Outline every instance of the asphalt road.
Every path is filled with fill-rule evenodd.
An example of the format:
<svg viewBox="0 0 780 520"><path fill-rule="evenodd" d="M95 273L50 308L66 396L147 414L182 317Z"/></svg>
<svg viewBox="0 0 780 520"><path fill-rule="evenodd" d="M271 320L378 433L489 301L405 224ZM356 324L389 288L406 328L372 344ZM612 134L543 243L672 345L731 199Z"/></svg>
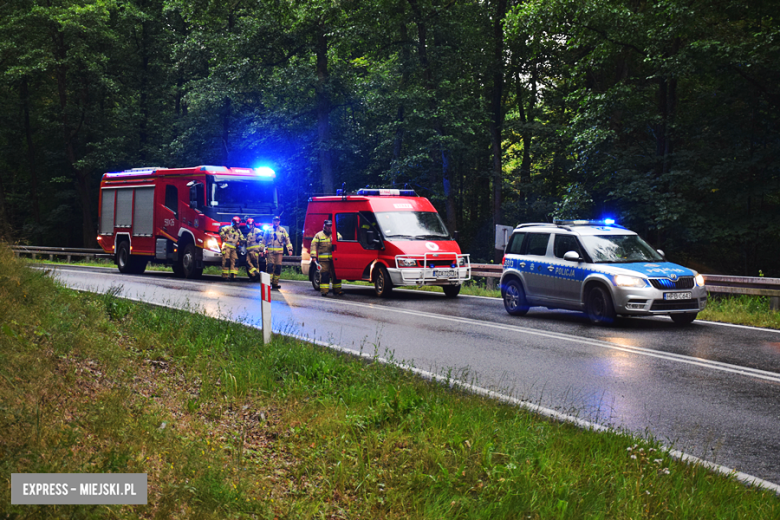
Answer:
<svg viewBox="0 0 780 520"><path fill-rule="evenodd" d="M390 299L378 299L370 287L345 285L346 296L323 298L306 282L282 281L282 289L273 293L272 313L274 331L297 334L411 364L422 370L463 378L466 382L600 424L652 436L674 449L780 484L780 332L697 321L687 327L678 327L667 317L623 320L613 327L593 327L581 313L533 308L525 317L509 317L499 299L462 296L451 300L438 293L396 290ZM170 273L148 272L143 275L121 275L116 269L66 267L54 268L60 282L76 289L104 292L111 287L121 287L121 296L177 306L191 304L214 316L227 316L260 325L260 286L244 280L227 284L215 279L194 281L175 278Z"/></svg>

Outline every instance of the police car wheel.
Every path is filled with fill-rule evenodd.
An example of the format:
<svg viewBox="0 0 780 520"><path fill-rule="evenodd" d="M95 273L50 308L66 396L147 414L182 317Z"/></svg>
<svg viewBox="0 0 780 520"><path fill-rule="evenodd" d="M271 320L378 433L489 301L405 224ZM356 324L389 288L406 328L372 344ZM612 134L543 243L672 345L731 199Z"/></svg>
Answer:
<svg viewBox="0 0 780 520"><path fill-rule="evenodd" d="M697 317L698 313L684 313L680 314L671 314L670 316L676 325L687 325L693 322Z"/></svg>
<svg viewBox="0 0 780 520"><path fill-rule="evenodd" d="M597 325L612 324L615 320L615 312L611 297L607 290L601 287L597 286L590 290L587 297L586 311L590 322Z"/></svg>
<svg viewBox="0 0 780 520"><path fill-rule="evenodd" d="M376 270L374 280L375 292L377 296L384 298L389 296L392 291L393 286L386 268L380 265Z"/></svg>
<svg viewBox="0 0 780 520"><path fill-rule="evenodd" d="M517 315L515 316L525 315L529 309L522 286L517 280L510 280L505 285L502 296L506 311L511 315Z"/></svg>

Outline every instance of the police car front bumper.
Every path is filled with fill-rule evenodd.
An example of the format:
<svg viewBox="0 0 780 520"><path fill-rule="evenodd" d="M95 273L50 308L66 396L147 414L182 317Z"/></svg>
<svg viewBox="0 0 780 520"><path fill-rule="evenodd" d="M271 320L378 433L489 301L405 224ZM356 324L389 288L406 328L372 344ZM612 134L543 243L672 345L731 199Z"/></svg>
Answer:
<svg viewBox="0 0 780 520"><path fill-rule="evenodd" d="M449 267L437 267L435 268L389 268L388 272L392 281L393 285L399 286L444 285L459 285L471 278L470 267L459 267L455 268Z"/></svg>
<svg viewBox="0 0 780 520"><path fill-rule="evenodd" d="M653 287L641 288L613 287L613 297L615 309L618 314L629 315L664 315L682 313L700 312L706 307L707 299L706 287L696 286L690 289L661 290Z"/></svg>

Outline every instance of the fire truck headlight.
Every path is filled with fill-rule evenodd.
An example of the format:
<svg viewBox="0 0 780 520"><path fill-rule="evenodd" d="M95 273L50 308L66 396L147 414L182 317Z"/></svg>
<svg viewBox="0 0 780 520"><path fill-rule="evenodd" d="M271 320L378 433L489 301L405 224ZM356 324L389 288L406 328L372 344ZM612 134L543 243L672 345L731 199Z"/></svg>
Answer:
<svg viewBox="0 0 780 520"><path fill-rule="evenodd" d="M205 244L206 248L207 248L214 251L218 251L219 249L219 245L216 239L212 237L210 237L206 239Z"/></svg>
<svg viewBox="0 0 780 520"><path fill-rule="evenodd" d="M413 259L412 259L403 258L398 261L400 267L414 267L417 265L417 261Z"/></svg>

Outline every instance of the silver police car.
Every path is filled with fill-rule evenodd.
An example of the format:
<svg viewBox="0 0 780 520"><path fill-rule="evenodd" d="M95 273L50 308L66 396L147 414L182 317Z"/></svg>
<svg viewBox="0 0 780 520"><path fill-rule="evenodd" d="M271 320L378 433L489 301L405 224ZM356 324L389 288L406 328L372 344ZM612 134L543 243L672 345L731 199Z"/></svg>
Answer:
<svg viewBox="0 0 780 520"><path fill-rule="evenodd" d="M706 306L707 296L703 277L695 271L666 261L662 251L654 249L635 233L611 221L557 220L552 223L532 223L519 225L513 232L506 246L500 285L506 311L512 315L525 315L531 305L585 311L593 324L607 324L613 322L616 316L669 315L676 324L690 324Z"/></svg>

